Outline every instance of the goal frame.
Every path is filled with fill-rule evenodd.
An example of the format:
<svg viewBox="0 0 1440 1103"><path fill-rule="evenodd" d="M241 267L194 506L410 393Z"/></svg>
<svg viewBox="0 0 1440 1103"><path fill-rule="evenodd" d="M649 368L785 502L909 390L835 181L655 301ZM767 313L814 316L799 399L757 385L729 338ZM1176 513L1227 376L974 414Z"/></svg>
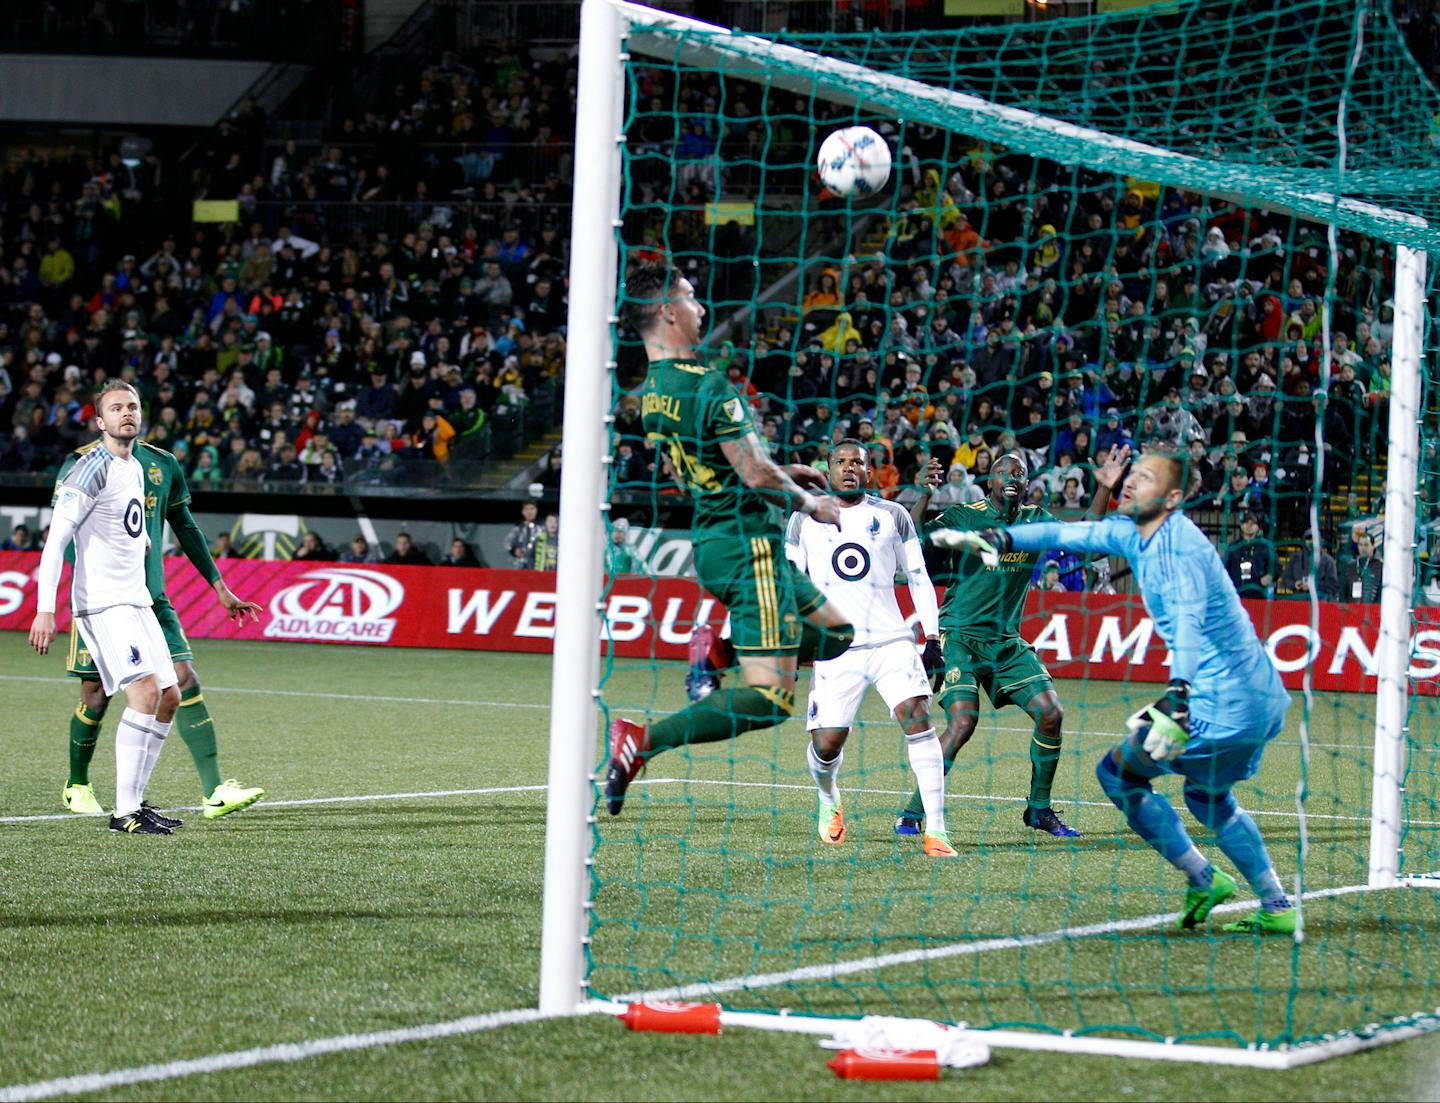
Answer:
<svg viewBox="0 0 1440 1103"><path fill-rule="evenodd" d="M1225 195L1205 186L1207 161L935 86L623 0L583 0L581 11L564 424L565 456L560 492L560 525L566 536L557 563L554 669L567 672L552 682L539 1011L548 1016L617 1012L622 1006L588 998L586 974L599 720L599 643L604 639L603 560L609 467L608 433L615 341L624 113L624 64L631 51L683 63L753 68L771 61L852 81L852 92L826 92L835 102L892 115L897 94L915 108L906 117L919 120L935 109L963 113L967 133L1063 162L1067 152L1104 146L1110 159L1134 158L1137 172L1157 182ZM1400 856L1407 743L1408 682L1426 293L1426 252L1398 245L1381 608L1368 883L1356 891L1438 884L1402 872ZM1429 1032L1429 1023L1273 1049L1147 1042L1087 1035L982 1031L992 1046L1287 1069ZM1261 174L1260 185L1235 198L1282 207L1309 219L1376 235L1375 224L1393 228L1396 237L1440 245L1440 230L1418 216ZM725 1011L730 1025L827 1033L834 1020ZM788 71L774 73L772 85L811 92L807 79ZM1027 148L1026 132L1046 138L1045 150Z"/></svg>

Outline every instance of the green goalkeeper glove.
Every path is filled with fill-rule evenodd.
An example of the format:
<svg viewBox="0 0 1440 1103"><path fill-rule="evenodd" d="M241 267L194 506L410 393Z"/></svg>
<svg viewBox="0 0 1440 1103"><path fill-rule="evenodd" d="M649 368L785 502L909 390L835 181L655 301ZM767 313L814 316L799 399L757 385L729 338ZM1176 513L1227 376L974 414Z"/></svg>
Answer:
<svg viewBox="0 0 1440 1103"><path fill-rule="evenodd" d="M1012 541L1007 529L993 528L975 531L952 529L941 529L931 533L931 541L935 546L951 550L962 551L978 555L984 565L991 568L998 567L1001 556L1012 549Z"/></svg>
<svg viewBox="0 0 1440 1103"><path fill-rule="evenodd" d="M1188 696L1190 687L1188 682L1179 678L1171 680L1165 694L1155 703L1139 710L1127 720L1127 729L1133 734L1143 733L1143 748L1154 761L1172 761L1184 753L1188 744L1190 723Z"/></svg>

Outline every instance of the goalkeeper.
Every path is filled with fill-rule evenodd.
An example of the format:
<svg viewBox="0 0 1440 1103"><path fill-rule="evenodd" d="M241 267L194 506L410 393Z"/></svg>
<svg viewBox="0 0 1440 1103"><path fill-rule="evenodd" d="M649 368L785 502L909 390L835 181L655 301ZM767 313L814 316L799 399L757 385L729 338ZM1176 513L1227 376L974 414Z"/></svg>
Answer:
<svg viewBox="0 0 1440 1103"><path fill-rule="evenodd" d="M1169 687L1159 700L1129 718L1129 736L1100 759L1096 771L1102 789L1125 815L1131 828L1190 880L1179 927L1193 929L1236 892L1236 881L1208 861L1194 845L1170 802L1151 788L1155 777L1176 773L1184 779L1183 797L1192 814L1214 834L1218 845L1260 898L1260 912L1224 927L1233 932L1293 934L1296 929L1296 912L1285 894L1254 820L1238 806L1231 789L1257 771L1266 744L1282 731L1289 698L1211 542L1179 509L1186 483L1184 459L1169 450L1145 453L1124 482L1117 516L1096 523L1044 523L979 531L941 530L931 536L936 545L979 553L983 562L998 563L1006 553L1055 547L1125 556L1132 563L1146 607L1173 657Z"/></svg>

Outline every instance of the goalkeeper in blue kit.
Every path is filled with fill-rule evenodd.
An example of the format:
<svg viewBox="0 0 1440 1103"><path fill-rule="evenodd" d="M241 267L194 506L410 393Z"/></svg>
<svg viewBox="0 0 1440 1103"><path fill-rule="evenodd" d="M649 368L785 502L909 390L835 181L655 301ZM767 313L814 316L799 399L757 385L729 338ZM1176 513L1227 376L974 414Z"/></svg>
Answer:
<svg viewBox="0 0 1440 1103"><path fill-rule="evenodd" d="M1259 913L1225 926L1225 931L1294 934L1296 914L1281 885L1255 822L1236 802L1231 788L1256 773L1266 744L1281 732L1290 698L1264 650L1215 549L1203 532L1179 511L1185 484L1184 461L1162 450L1142 455L1124 482L1117 514L1099 522L1033 524L980 531L942 530L931 535L936 545L969 551L987 561L1007 552L1059 548L1123 556L1131 562L1147 609L1173 657L1170 683L1162 697L1128 719L1129 736L1103 756L1095 769L1102 789L1124 814L1131 828L1190 880L1179 927L1190 929L1203 923L1214 908L1236 894L1236 882L1198 851L1171 803L1152 788L1153 779L1170 773L1182 776L1185 805L1215 836L1218 846L1250 884L1261 904Z"/></svg>

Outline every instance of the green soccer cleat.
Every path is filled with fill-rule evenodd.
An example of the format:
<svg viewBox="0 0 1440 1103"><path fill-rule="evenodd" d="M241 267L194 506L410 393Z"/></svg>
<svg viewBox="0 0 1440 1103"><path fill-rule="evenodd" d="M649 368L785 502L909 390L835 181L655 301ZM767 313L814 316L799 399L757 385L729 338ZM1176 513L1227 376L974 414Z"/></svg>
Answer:
<svg viewBox="0 0 1440 1103"><path fill-rule="evenodd" d="M234 779L225 779L202 804L203 817L208 820L218 818L248 808L266 795L265 790L258 788L244 788Z"/></svg>
<svg viewBox="0 0 1440 1103"><path fill-rule="evenodd" d="M104 815L106 810L100 804L91 784L66 785L62 792L62 800L66 809L74 813L89 815Z"/></svg>
<svg viewBox="0 0 1440 1103"><path fill-rule="evenodd" d="M1295 935L1297 925L1297 908L1291 907L1279 912L1268 912L1262 909L1253 915L1224 925L1223 929L1226 933Z"/></svg>
<svg viewBox="0 0 1440 1103"><path fill-rule="evenodd" d="M1213 869L1211 886L1207 889L1190 887L1186 893L1184 911L1177 923L1179 929L1190 930L1204 923L1213 909L1233 897L1237 890L1236 882L1229 875L1218 869Z"/></svg>

